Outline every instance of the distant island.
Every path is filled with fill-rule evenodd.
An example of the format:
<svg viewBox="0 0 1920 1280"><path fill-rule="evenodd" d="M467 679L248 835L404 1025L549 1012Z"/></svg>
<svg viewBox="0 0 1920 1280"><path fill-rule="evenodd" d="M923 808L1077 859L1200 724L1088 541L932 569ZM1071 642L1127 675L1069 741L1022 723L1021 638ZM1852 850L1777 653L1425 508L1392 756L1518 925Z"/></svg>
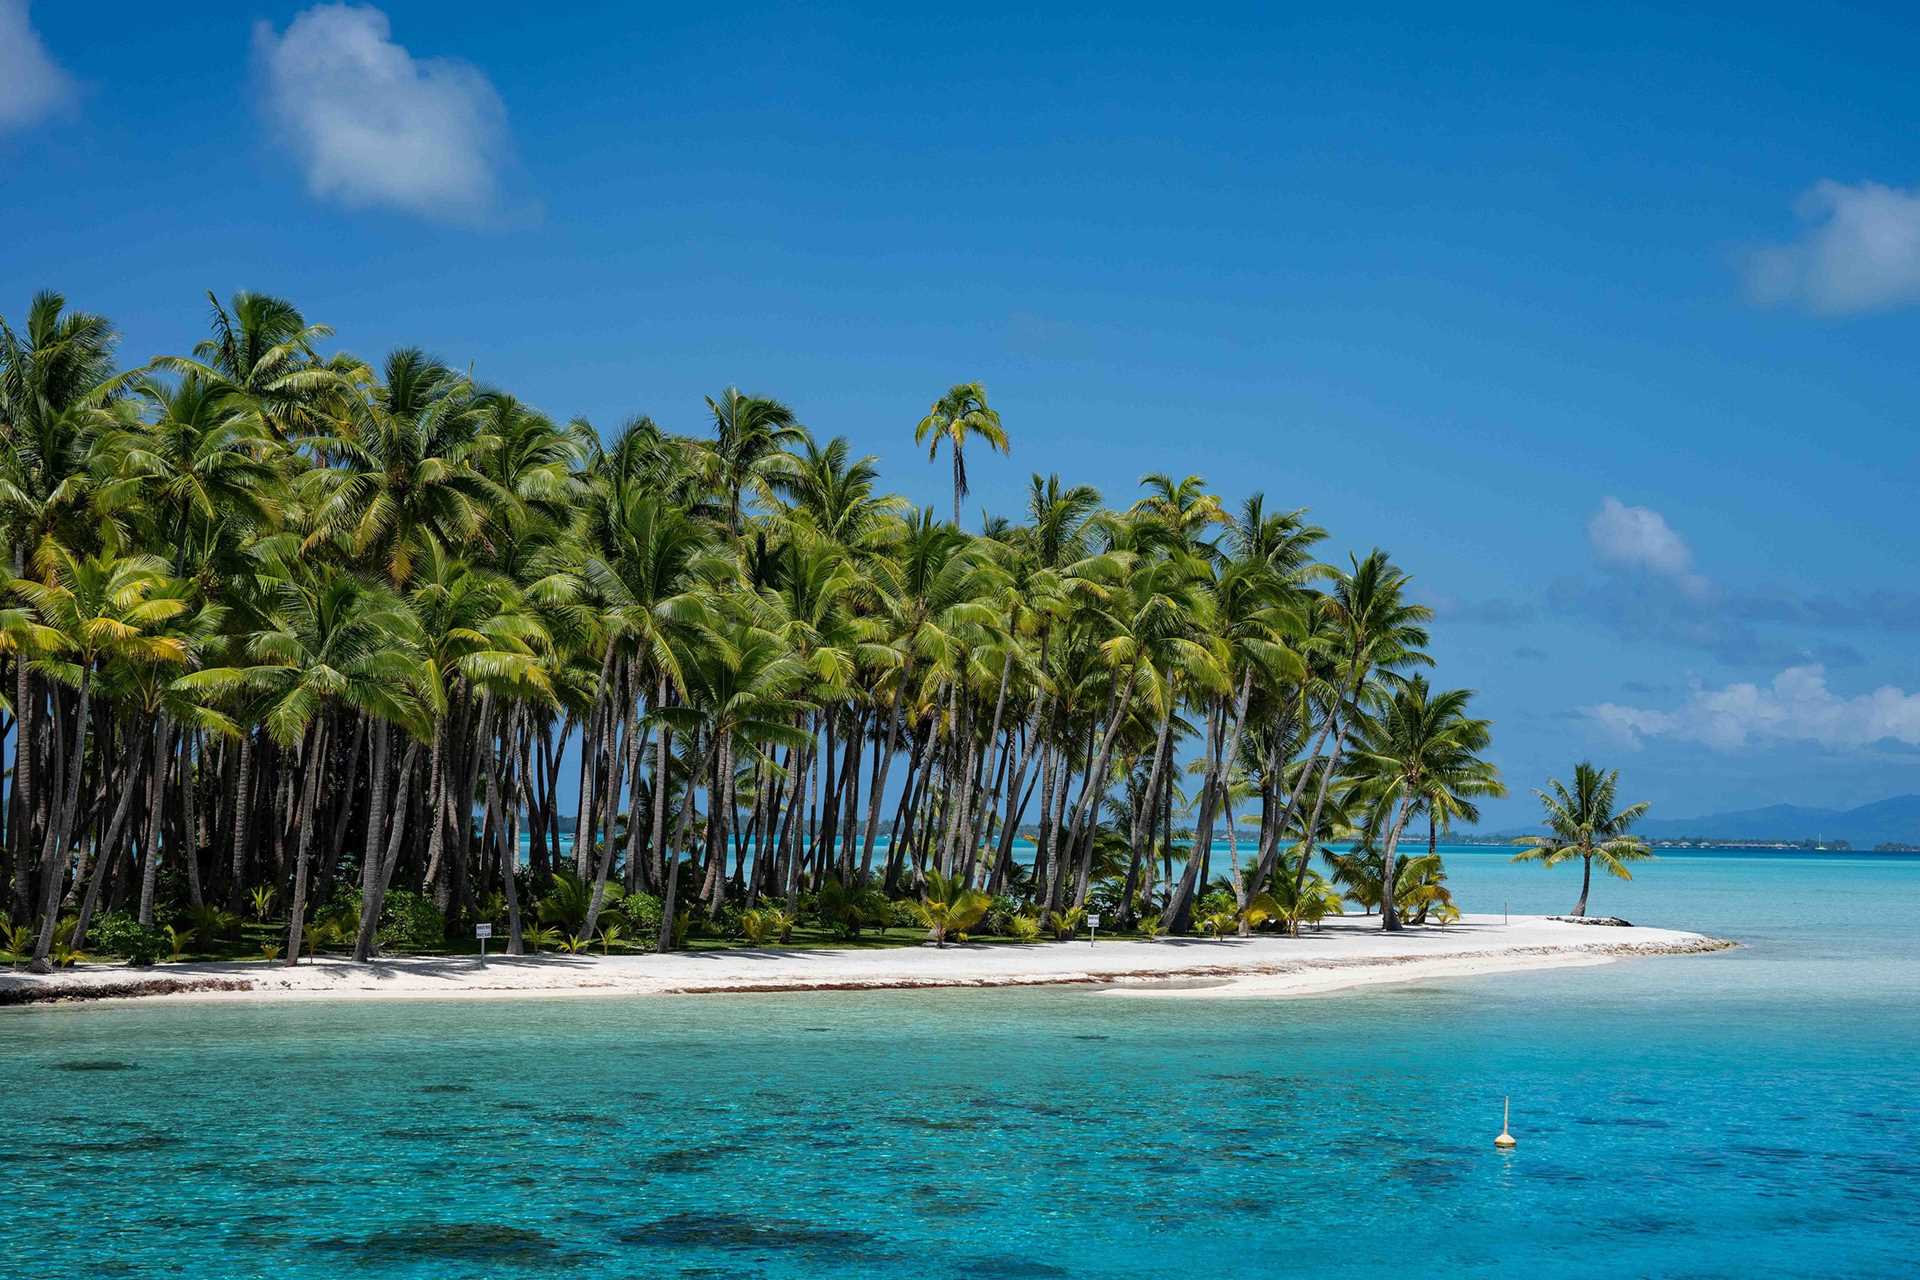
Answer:
<svg viewBox="0 0 1920 1280"><path fill-rule="evenodd" d="M1647 817L1635 829L1655 847L1740 847L1820 850L1847 852L1866 850L1885 853L1920 852L1920 796L1911 793L1844 810L1783 804L1693 817ZM1458 842L1500 844L1534 832L1527 830L1455 836Z"/></svg>

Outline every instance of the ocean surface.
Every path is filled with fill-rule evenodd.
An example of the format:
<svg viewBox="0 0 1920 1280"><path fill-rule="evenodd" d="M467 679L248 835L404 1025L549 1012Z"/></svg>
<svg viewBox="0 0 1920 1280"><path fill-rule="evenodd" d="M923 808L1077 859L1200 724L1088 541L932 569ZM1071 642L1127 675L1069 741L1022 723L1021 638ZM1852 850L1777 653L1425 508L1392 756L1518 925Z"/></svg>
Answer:
<svg viewBox="0 0 1920 1280"><path fill-rule="evenodd" d="M1914 1276L1920 1257L1920 858L1684 852L1644 866L1633 883L1597 882L1593 910L1740 939L1737 952L1443 982L1281 1002L1114 999L1083 990L910 992L456 1003L65 1007L0 1011L0 1254L15 1275L239 1277L959 1277L1380 1276ZM1499 850L1449 849L1452 884L1468 911L1559 912L1577 896L1577 870L1513 866ZM1517 1151L1491 1147L1509 1094Z"/></svg>

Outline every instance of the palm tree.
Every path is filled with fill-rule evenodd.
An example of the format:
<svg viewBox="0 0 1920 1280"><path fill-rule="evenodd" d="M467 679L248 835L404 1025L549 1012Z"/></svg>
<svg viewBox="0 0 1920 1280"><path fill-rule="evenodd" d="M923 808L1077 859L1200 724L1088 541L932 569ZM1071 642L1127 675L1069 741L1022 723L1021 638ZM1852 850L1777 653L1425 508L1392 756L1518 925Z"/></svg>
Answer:
<svg viewBox="0 0 1920 1280"><path fill-rule="evenodd" d="M938 947L944 947L949 936L962 933L982 919L992 904L992 899L985 893L968 885L963 877L956 875L943 875L937 870L929 871L926 891L915 909Z"/></svg>
<svg viewBox="0 0 1920 1280"><path fill-rule="evenodd" d="M91 701L100 664L111 657L146 663L182 664L188 655L179 637L154 634L162 625L190 607L180 593L168 591L164 562L150 556L78 556L61 546L42 546L36 564L42 580L16 579L12 588L29 602L56 640L56 655L41 659L43 672L77 690L78 700L71 725L71 758L65 764L65 793L52 808L42 855L42 918L34 956L35 968L46 968L79 802L91 718Z"/></svg>
<svg viewBox="0 0 1920 1280"><path fill-rule="evenodd" d="M795 477L799 467L789 449L809 438L792 409L777 400L743 394L734 386L706 400L714 425L714 438L707 447L705 466L711 482L724 498L727 528L737 536L742 530L743 500L748 494L768 501L777 488Z"/></svg>
<svg viewBox="0 0 1920 1280"><path fill-rule="evenodd" d="M339 540L354 557L367 557L397 590L410 582L415 560L431 548L455 548L478 537L490 505L514 501L474 469L480 417L469 382L416 348L402 348L388 356L382 385L355 406L354 420L338 434L318 438L315 445L337 460L335 467L310 470L302 478L319 491L304 549L310 552L326 541Z"/></svg>
<svg viewBox="0 0 1920 1280"><path fill-rule="evenodd" d="M355 382L365 380L365 368L349 357L326 363L316 354L315 343L333 334L329 326L308 323L293 303L269 295L245 291L235 294L225 307L209 292L211 335L195 346L193 356L156 356L151 366L195 380L214 391L226 403L249 415L260 430L285 443L300 437L328 434Z"/></svg>
<svg viewBox="0 0 1920 1280"><path fill-rule="evenodd" d="M1596 861L1611 875L1624 881L1633 879L1628 864L1654 857L1645 842L1627 830L1649 810L1649 803L1641 802L1616 810L1614 806L1619 770L1603 772L1585 760L1576 765L1571 789L1558 779L1549 779L1549 791L1536 790L1550 834L1525 838L1519 842L1530 846L1514 856L1514 861L1534 861L1550 866L1579 857L1583 864L1582 888L1572 916L1585 916L1593 866Z"/></svg>
<svg viewBox="0 0 1920 1280"><path fill-rule="evenodd" d="M112 369L117 333L102 315L67 311L62 295L44 290L31 300L23 336L0 319L0 533L8 544L12 576L19 578L50 542L79 547L96 545L97 531L86 518L93 501L92 448L100 433L115 421L109 411L126 380ZM26 915L33 854L33 814L39 811L36 712L41 691L26 660L14 662L14 698L16 757L10 835L16 912Z"/></svg>
<svg viewBox="0 0 1920 1280"><path fill-rule="evenodd" d="M1491 741L1490 722L1467 715L1471 690L1431 691L1423 677L1415 676L1401 683L1360 726L1353 754L1352 794L1371 812L1373 825L1387 832L1381 848L1381 883L1396 884L1396 856L1399 842L1413 813L1467 784L1484 794L1498 794L1498 775L1478 757ZM1389 895L1382 902L1382 928L1391 931L1402 927L1395 901Z"/></svg>
<svg viewBox="0 0 1920 1280"><path fill-rule="evenodd" d="M989 406L984 386L976 381L955 385L936 401L916 426L915 443L928 445L930 460L936 457L940 443L945 439L951 446L953 474L953 522L957 526L961 523L962 503L969 490L963 447L970 436L980 438L989 448L1009 453L1009 440L998 413Z"/></svg>

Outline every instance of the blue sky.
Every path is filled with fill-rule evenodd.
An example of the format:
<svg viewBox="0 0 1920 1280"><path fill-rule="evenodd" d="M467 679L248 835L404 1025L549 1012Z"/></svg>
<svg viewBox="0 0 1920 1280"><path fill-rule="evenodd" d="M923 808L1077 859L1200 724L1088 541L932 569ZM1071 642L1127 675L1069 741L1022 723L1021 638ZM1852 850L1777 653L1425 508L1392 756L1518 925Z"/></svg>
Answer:
<svg viewBox="0 0 1920 1280"><path fill-rule="evenodd" d="M1528 817L1527 789L1586 754L1625 768L1625 790L1669 817L1779 801L1847 805L1920 788L1920 547L1911 521L1920 462L1920 89L1909 58L1919 24L1898 6L1669 11L1387 8L1335 19L1251 9L1095 11L788 6L714 13L630 5L328 7L67 5L0 0L0 315L17 316L41 286L119 321L129 361L186 348L201 332L205 290L282 293L363 355L417 342L558 415L583 414L607 429L637 411L696 431L704 395L730 383L789 401L813 429L881 455L892 486L944 505L947 473L911 450L912 423L951 381L984 380L1014 439L1013 457L976 460L974 509L1012 510L1031 471L1057 471L1127 502L1143 472L1200 473L1225 495L1311 507L1335 554L1388 546L1436 606L1440 679L1479 689L1515 799L1493 808L1496 823Z"/></svg>

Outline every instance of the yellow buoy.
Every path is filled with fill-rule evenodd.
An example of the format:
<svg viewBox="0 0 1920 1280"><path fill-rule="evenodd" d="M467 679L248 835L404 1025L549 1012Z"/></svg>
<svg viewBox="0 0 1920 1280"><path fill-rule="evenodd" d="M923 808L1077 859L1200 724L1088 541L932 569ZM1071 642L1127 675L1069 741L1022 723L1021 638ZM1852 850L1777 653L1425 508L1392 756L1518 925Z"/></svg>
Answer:
<svg viewBox="0 0 1920 1280"><path fill-rule="evenodd" d="M1504 1150L1513 1148L1517 1145L1515 1140L1509 1132L1510 1116L1510 1098L1503 1098L1503 1126L1502 1131L1495 1140L1496 1147Z"/></svg>

